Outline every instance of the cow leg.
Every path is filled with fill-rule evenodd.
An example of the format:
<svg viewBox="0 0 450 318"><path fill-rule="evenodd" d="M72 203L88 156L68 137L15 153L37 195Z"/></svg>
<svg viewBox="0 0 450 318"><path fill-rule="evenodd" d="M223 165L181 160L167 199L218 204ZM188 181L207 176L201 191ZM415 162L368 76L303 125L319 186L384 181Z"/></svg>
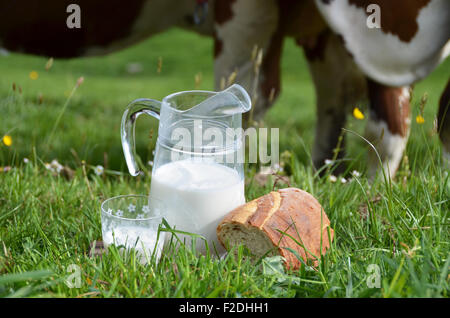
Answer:
<svg viewBox="0 0 450 318"><path fill-rule="evenodd" d="M447 84L446 88L441 98L438 113L438 130L440 139L443 145L443 150L444 156L450 163L450 79Z"/></svg>
<svg viewBox="0 0 450 318"><path fill-rule="evenodd" d="M380 84L368 79L368 92L370 103L370 119L366 127L366 132L368 140L375 146L383 164L383 169L390 177L394 176L402 159L409 135L410 129L410 87L391 87ZM374 151L370 149L369 154L369 174L374 177L380 166L378 157Z"/></svg>
<svg viewBox="0 0 450 318"><path fill-rule="evenodd" d="M252 97L254 118L262 116L271 102L270 90L273 98L279 87L279 60L281 52L282 36L277 32L278 16L278 7L275 0L262 1L258 0L217 0L214 7L215 13L215 42L214 46L215 64L215 83L216 89L223 89L234 82L238 83L244 87ZM254 51L255 47L262 50L263 58L258 64L258 58Z"/></svg>
<svg viewBox="0 0 450 318"><path fill-rule="evenodd" d="M320 168L324 164L325 160L334 158L334 151L338 143L339 138L342 134L342 129L345 125L349 108L365 96L366 88L366 83L365 78L359 70L349 54L348 54L343 45L340 37L327 30L320 35L313 43L303 44L305 53L316 90L317 119L314 146L313 147L313 162L316 168ZM345 171L345 165L341 162L337 167L335 173L340 173ZM337 159L343 158L345 152L341 149L338 154ZM340 148L344 148L344 135L341 143Z"/></svg>

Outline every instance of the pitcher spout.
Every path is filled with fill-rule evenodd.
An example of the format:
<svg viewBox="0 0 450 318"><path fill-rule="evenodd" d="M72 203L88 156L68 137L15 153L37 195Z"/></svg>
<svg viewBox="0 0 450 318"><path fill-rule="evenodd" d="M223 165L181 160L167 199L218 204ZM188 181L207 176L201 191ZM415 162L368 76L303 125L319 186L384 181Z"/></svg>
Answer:
<svg viewBox="0 0 450 318"><path fill-rule="evenodd" d="M224 90L219 92L193 107L183 112L196 116L213 116L230 115L241 114L247 112L251 109L251 98L245 89L240 84L233 84L233 85Z"/></svg>
<svg viewBox="0 0 450 318"><path fill-rule="evenodd" d="M237 84L233 84L233 85L229 87L220 93L225 92L234 95L234 97L239 103L239 107L236 108L236 113L244 113L248 112L251 108L252 104L251 103L251 99L248 93L247 92L241 85Z"/></svg>

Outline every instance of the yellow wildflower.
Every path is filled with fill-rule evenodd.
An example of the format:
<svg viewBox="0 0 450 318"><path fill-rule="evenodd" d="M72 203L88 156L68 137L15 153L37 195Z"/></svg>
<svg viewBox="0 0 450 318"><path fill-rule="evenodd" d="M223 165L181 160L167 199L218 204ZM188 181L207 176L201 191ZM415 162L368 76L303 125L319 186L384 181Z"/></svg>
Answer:
<svg viewBox="0 0 450 318"><path fill-rule="evenodd" d="M2 139L3 143L7 146L8 146L8 147L12 145L12 140L11 136L7 135L5 135Z"/></svg>
<svg viewBox="0 0 450 318"><path fill-rule="evenodd" d="M417 125L418 124L423 124L425 121L424 117L422 115L418 115L416 118Z"/></svg>
<svg viewBox="0 0 450 318"><path fill-rule="evenodd" d="M356 119L360 120L362 120L366 117L364 115L359 108L355 107L353 111L353 115Z"/></svg>
<svg viewBox="0 0 450 318"><path fill-rule="evenodd" d="M37 80L39 76L39 74L35 71L31 71L29 75L29 78L32 80Z"/></svg>

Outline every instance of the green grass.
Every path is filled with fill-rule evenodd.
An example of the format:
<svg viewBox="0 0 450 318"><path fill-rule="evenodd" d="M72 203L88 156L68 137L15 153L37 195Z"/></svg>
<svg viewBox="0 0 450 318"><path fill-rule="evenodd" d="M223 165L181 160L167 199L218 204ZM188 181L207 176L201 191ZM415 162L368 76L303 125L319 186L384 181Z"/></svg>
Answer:
<svg viewBox="0 0 450 318"><path fill-rule="evenodd" d="M296 272L282 272L278 260L262 260L256 266L238 257L229 256L223 262L208 256L196 257L186 248L165 251L159 264L139 265L133 256L121 258L115 248L101 258L89 258L90 243L101 238L100 205L103 199L120 194L149 192L149 176L134 178L127 175L120 143L119 128L122 113L127 103L138 97L161 98L173 92L195 88L195 75L202 73L201 89L213 89L212 41L196 35L175 30L155 37L137 46L109 56L55 62L49 72L44 69L47 59L16 54L0 58L0 135L7 133L14 139L11 147L0 146L0 166L12 166L10 172L0 172L0 296L67 297L365 297L449 297L449 244L450 178L442 160L439 141L432 128L439 98L447 80L450 60L443 64L427 79L416 86L413 103L413 119L417 116L420 97L426 92L429 96L425 111L425 124L419 126L413 121L411 136L407 149L408 162L404 161L396 179L388 186L380 178L370 183L364 174L344 184L317 177L311 166L310 155L315 120L314 91L301 51L289 40L286 44L283 60L283 93L265 118L268 125L280 128L280 150L289 152L283 162L292 173L290 183L313 194L323 206L335 231L335 241L316 269L306 266ZM155 138L149 139L149 129L157 123L150 119L141 119L138 125L138 152L146 162L151 159ZM261 186L253 178L258 167L249 164L246 168L246 196L249 201L273 189L274 179ZM348 159L359 171L364 171L367 148L363 141L352 135L349 139ZM74 169L73 179L53 175L43 164L54 159ZM69 288L65 283L71 263L81 267L81 288ZM67 105L50 143L49 138L68 95L81 75L86 78ZM368 288L370 264L376 264L380 271L380 288ZM141 62L144 72L132 75L126 72L127 63ZM362 134L364 123L350 117L348 127ZM107 168L107 173L98 177L91 167L101 164ZM34 69L40 77L33 81L28 76ZM161 72L157 73L159 57L163 60Z"/></svg>

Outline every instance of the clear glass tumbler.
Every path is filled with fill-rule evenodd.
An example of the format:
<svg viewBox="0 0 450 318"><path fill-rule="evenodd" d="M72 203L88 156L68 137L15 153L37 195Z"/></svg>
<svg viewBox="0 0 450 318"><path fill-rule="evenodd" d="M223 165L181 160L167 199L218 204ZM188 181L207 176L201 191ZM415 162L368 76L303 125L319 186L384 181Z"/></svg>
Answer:
<svg viewBox="0 0 450 318"><path fill-rule="evenodd" d="M135 249L136 255L141 263L145 264L154 257L158 261L160 257L162 248L164 241L165 232L160 231L164 209L164 205L161 201L154 199L150 202L148 196L144 195L124 195L106 199L101 206L101 213L102 235L104 244L106 249L111 244L127 249Z"/></svg>

